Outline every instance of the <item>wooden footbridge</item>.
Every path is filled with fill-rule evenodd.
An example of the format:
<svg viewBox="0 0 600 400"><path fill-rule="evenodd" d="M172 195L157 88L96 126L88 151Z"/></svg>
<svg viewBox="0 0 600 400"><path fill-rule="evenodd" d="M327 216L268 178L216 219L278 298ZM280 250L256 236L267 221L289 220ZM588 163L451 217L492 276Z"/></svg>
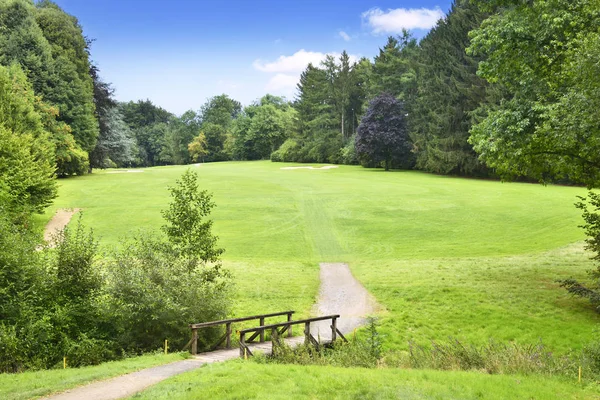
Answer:
<svg viewBox="0 0 600 400"><path fill-rule="evenodd" d="M295 311L285 311L274 313L257 315L239 318L191 324L192 337L186 348L191 347L191 355L211 361L222 361L238 357L246 358L253 355L257 350L267 354L274 354L283 343L291 347L297 346L303 343L312 345L316 347L327 345L335 342L338 338L347 341L343 334L337 327L337 321L341 315L331 315L295 320L291 318ZM198 354L198 330L217 326L225 326L225 332L215 344L207 352ZM232 346L233 323L234 324L249 321L258 321L258 325L236 331L239 354ZM319 332L319 339L315 338L311 329L311 324L331 320L328 331L323 333ZM288 321L266 324L266 320L271 318L287 316ZM293 328L296 324L303 326L303 335L293 337ZM220 345L225 347L219 349Z"/></svg>

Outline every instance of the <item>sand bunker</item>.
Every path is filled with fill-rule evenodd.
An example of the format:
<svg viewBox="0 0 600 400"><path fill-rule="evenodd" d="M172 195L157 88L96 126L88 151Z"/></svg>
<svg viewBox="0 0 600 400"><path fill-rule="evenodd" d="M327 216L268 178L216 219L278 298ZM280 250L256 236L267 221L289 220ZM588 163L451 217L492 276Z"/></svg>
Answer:
<svg viewBox="0 0 600 400"><path fill-rule="evenodd" d="M78 208L73 208L71 209L59 209L53 217L48 223L45 228L44 233L44 240L51 246L49 247L53 247L57 244L52 243L53 235L65 228L68 224L73 216L82 209Z"/></svg>
<svg viewBox="0 0 600 400"><path fill-rule="evenodd" d="M300 169L319 170L326 170L331 169L338 168L338 166L330 165L329 166L315 167L310 166L292 167L283 167L279 169L284 170L293 170Z"/></svg>
<svg viewBox="0 0 600 400"><path fill-rule="evenodd" d="M109 174L113 174L130 173L142 173L145 171L141 170L118 170L116 171L108 171L105 173Z"/></svg>

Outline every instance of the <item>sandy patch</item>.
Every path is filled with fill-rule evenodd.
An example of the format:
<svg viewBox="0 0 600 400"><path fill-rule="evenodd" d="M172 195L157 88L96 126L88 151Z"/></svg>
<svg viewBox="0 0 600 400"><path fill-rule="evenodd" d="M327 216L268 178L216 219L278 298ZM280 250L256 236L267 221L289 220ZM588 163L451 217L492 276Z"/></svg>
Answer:
<svg viewBox="0 0 600 400"><path fill-rule="evenodd" d="M285 167L279 168L282 170L293 170L300 169L319 170L326 170L338 168L338 166L332 165L327 165L329 166L315 167L310 166L290 167Z"/></svg>
<svg viewBox="0 0 600 400"><path fill-rule="evenodd" d="M66 227L74 215L82 209L79 208L75 208L71 209L59 209L53 217L48 223L45 228L44 233L44 239L51 247L55 247L55 243L51 243L54 235Z"/></svg>
<svg viewBox="0 0 600 400"><path fill-rule="evenodd" d="M344 333L348 333L363 325L368 317L375 314L381 307L359 281L354 278L347 264L341 263L320 263L320 276L321 282L319 298L313 309L313 313L318 316L339 314L340 318L337 322L338 329ZM310 325L314 336L320 335L323 340L331 337L330 321L321 321Z"/></svg>
<svg viewBox="0 0 600 400"><path fill-rule="evenodd" d="M130 173L142 173L145 171L141 170L118 170L116 171L108 171L105 173L109 174L113 174Z"/></svg>

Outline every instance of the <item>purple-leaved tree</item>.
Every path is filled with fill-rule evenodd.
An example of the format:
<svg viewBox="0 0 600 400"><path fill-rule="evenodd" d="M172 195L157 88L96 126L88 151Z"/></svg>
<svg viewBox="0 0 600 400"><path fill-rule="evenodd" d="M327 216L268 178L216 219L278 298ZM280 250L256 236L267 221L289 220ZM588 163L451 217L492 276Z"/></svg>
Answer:
<svg viewBox="0 0 600 400"><path fill-rule="evenodd" d="M355 141L355 147L357 156L363 166L376 166L383 163L386 171L393 167L406 166L410 164L412 146L409 137L405 111L402 103L390 94L384 93L374 98L370 103L369 107L358 128Z"/></svg>

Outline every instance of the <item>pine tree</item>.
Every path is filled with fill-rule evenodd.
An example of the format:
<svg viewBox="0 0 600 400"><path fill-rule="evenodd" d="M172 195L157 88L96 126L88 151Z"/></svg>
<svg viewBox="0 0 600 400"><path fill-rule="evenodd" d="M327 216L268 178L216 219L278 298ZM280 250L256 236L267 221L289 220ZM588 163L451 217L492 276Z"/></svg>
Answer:
<svg viewBox="0 0 600 400"><path fill-rule="evenodd" d="M420 43L418 75L418 93L409 111L411 133L417 153L417 167L432 172L446 174L479 175L486 174L486 167L479 162L476 154L468 141L470 135L469 131L473 123L472 111L488 99L488 84L476 74L479 60L467 55L465 50L470 44L468 32L478 27L486 16L468 1L459 0L454 3L449 14L436 25Z"/></svg>

